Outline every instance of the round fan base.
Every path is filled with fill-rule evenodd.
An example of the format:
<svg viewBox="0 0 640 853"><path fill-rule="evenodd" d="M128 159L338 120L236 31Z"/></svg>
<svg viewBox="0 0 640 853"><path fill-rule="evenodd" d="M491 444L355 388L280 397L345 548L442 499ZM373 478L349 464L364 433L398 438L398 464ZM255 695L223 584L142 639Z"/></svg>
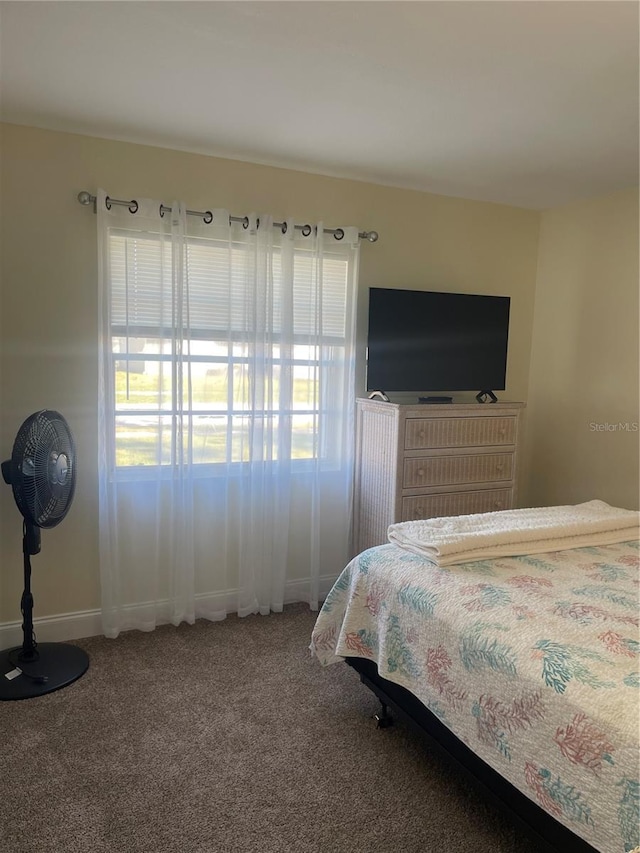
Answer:
<svg viewBox="0 0 640 853"><path fill-rule="evenodd" d="M37 697L65 687L79 678L88 670L89 658L85 651L71 644L59 643L39 643L37 649L38 661L21 664L19 658L21 647L0 651L0 700L17 700ZM10 680L5 675L15 670L15 661L23 672ZM47 678L44 684L27 676L27 672L31 676Z"/></svg>

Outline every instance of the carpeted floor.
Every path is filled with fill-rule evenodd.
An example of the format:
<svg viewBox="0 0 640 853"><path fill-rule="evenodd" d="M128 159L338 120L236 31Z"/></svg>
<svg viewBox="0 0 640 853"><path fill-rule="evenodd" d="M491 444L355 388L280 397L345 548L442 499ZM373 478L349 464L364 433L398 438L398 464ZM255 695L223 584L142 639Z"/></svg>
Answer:
<svg viewBox="0 0 640 853"><path fill-rule="evenodd" d="M308 643L315 616L303 605L287 607L283 614L159 629L149 634L131 632L114 641L97 637L77 642L92 656L89 673L68 688L40 698L0 704L0 850L11 853L327 853L535 853L535 845L526 840L415 735L401 725L378 731L371 719L379 703L344 663L323 669L309 654Z"/></svg>

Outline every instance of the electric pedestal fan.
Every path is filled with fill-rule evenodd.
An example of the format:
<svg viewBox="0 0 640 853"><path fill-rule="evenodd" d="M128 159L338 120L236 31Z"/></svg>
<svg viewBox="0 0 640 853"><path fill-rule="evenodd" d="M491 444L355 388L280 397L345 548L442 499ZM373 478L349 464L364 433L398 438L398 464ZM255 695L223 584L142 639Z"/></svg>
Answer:
<svg viewBox="0 0 640 853"><path fill-rule="evenodd" d="M33 597L31 593L31 556L40 553L41 537L40 528L53 528L63 520L69 509L74 495L76 475L76 455L73 437L65 419L57 411L43 410L32 414L22 425L15 439L11 459L2 463L1 468L4 481L12 486L14 498L23 518L23 542L24 588L21 601L23 646L0 652L0 700L26 699L45 694L67 686L85 673L89 665L89 658L83 650L73 645L62 643L37 643L33 627Z"/></svg>

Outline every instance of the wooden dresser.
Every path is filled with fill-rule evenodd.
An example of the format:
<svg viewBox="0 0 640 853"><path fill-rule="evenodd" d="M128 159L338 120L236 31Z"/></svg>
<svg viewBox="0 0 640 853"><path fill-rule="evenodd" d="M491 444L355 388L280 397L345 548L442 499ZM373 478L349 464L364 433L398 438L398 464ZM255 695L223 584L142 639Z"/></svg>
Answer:
<svg viewBox="0 0 640 853"><path fill-rule="evenodd" d="M470 404L422 404L404 405L359 398L357 405L356 457L354 503L354 547L357 552L386 542L389 523L439 516L458 515L514 508L516 499L516 480L520 425L523 403Z"/></svg>

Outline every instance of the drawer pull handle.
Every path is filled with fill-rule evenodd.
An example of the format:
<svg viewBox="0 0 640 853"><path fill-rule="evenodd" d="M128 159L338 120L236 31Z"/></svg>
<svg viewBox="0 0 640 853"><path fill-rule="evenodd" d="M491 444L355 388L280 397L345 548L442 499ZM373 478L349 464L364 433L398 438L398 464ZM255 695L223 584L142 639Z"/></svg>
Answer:
<svg viewBox="0 0 640 853"><path fill-rule="evenodd" d="M498 509L502 508L503 505L503 501L501 500L497 500L494 502L494 506L497 510Z"/></svg>
<svg viewBox="0 0 640 853"><path fill-rule="evenodd" d="M503 463L498 463L496 466L496 470L498 473L502 472L504 466Z"/></svg>

